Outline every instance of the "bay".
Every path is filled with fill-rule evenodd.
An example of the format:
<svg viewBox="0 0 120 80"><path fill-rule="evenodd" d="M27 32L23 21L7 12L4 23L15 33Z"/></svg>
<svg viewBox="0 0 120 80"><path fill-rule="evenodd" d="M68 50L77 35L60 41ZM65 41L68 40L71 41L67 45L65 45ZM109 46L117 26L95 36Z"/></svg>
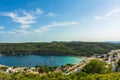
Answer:
<svg viewBox="0 0 120 80"><path fill-rule="evenodd" d="M0 64L10 66L19 66L34 67L36 65L40 65L55 66L59 66L67 64L73 64L78 63L84 60L82 59L84 58L72 56L57 56L51 55L53 56L49 55L35 55L31 54L31 55L16 56L1 56L0 59Z"/></svg>

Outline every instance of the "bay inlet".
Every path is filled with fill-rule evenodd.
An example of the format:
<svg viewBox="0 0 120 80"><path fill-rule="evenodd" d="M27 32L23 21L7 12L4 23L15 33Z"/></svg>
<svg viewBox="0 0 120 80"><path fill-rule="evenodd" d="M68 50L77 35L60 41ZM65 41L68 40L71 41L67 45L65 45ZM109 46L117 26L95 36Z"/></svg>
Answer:
<svg viewBox="0 0 120 80"><path fill-rule="evenodd" d="M55 66L59 66L67 64L73 64L78 63L84 60L83 59L82 57L70 56L61 56L47 55L36 55L32 54L30 55L25 55L19 56L21 55L17 56L19 55L15 56L0 56L0 64L8 66L19 66L17 67L21 66L30 67L34 67L36 65L40 65Z"/></svg>

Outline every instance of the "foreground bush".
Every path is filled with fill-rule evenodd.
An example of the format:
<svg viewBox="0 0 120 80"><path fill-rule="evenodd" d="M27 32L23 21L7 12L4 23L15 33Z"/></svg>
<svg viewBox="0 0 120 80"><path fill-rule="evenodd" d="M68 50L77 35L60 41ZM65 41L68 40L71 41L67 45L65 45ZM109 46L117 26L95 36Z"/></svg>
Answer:
<svg viewBox="0 0 120 80"><path fill-rule="evenodd" d="M0 73L0 80L120 80L120 72L113 72L115 73L100 74L92 74L82 73L78 73L67 75L66 75L59 73L53 73L47 74L43 76L39 75L41 74L34 75L36 74L22 73L8 74L4 73Z"/></svg>
<svg viewBox="0 0 120 80"><path fill-rule="evenodd" d="M97 73L107 73L111 71L112 67L113 66L109 65L102 61L98 60L91 60L83 69L82 71L88 73L94 73L92 74Z"/></svg>

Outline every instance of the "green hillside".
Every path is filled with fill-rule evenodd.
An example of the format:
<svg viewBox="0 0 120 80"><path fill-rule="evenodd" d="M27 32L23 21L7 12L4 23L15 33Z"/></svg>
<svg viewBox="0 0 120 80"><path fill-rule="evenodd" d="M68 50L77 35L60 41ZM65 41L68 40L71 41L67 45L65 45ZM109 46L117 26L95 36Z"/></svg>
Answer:
<svg viewBox="0 0 120 80"><path fill-rule="evenodd" d="M48 42L50 43L44 42L40 42L42 43L0 43L0 53L3 54L23 54L21 53L26 54L24 53L29 54L42 54L47 55L45 54L49 55L47 54L62 55L75 55L86 56L90 56L94 54L100 54L107 53L107 52L112 50L113 49L120 49L120 44L103 43L97 42Z"/></svg>

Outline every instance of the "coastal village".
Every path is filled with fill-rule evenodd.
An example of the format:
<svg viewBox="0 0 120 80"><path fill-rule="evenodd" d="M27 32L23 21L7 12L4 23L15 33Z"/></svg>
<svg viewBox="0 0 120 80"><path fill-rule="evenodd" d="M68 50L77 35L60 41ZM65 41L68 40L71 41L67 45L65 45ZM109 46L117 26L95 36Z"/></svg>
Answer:
<svg viewBox="0 0 120 80"><path fill-rule="evenodd" d="M64 66L58 67L57 66L53 72L58 73L62 72L62 73L67 75L73 73L80 72L83 67L93 59L96 59L106 62L106 64L111 64L112 66L112 70L115 71L116 71L117 64L120 58L120 50L111 50L111 51L105 54L100 55L96 54L91 57L82 57L85 59L79 63L71 65L69 64ZM38 67L29 67L31 68L25 67L9 67L4 65L0 65L0 71L4 72L5 73L13 73L22 72L26 72L34 74L39 74L40 73L37 68ZM41 73L41 75L42 75L46 73ZM117 70L119 71L120 69L118 68Z"/></svg>
<svg viewBox="0 0 120 80"><path fill-rule="evenodd" d="M115 71L116 71L117 64L120 58L120 50L110 50L112 51L105 54L101 54L103 55L99 54L101 55L96 54L91 57L84 57L84 61L80 62L80 63L73 66L67 70L67 74L78 72L88 63L92 60L95 59L96 59L106 62L106 64L111 64L112 66L112 70ZM119 71L120 70L118 67L117 71Z"/></svg>

